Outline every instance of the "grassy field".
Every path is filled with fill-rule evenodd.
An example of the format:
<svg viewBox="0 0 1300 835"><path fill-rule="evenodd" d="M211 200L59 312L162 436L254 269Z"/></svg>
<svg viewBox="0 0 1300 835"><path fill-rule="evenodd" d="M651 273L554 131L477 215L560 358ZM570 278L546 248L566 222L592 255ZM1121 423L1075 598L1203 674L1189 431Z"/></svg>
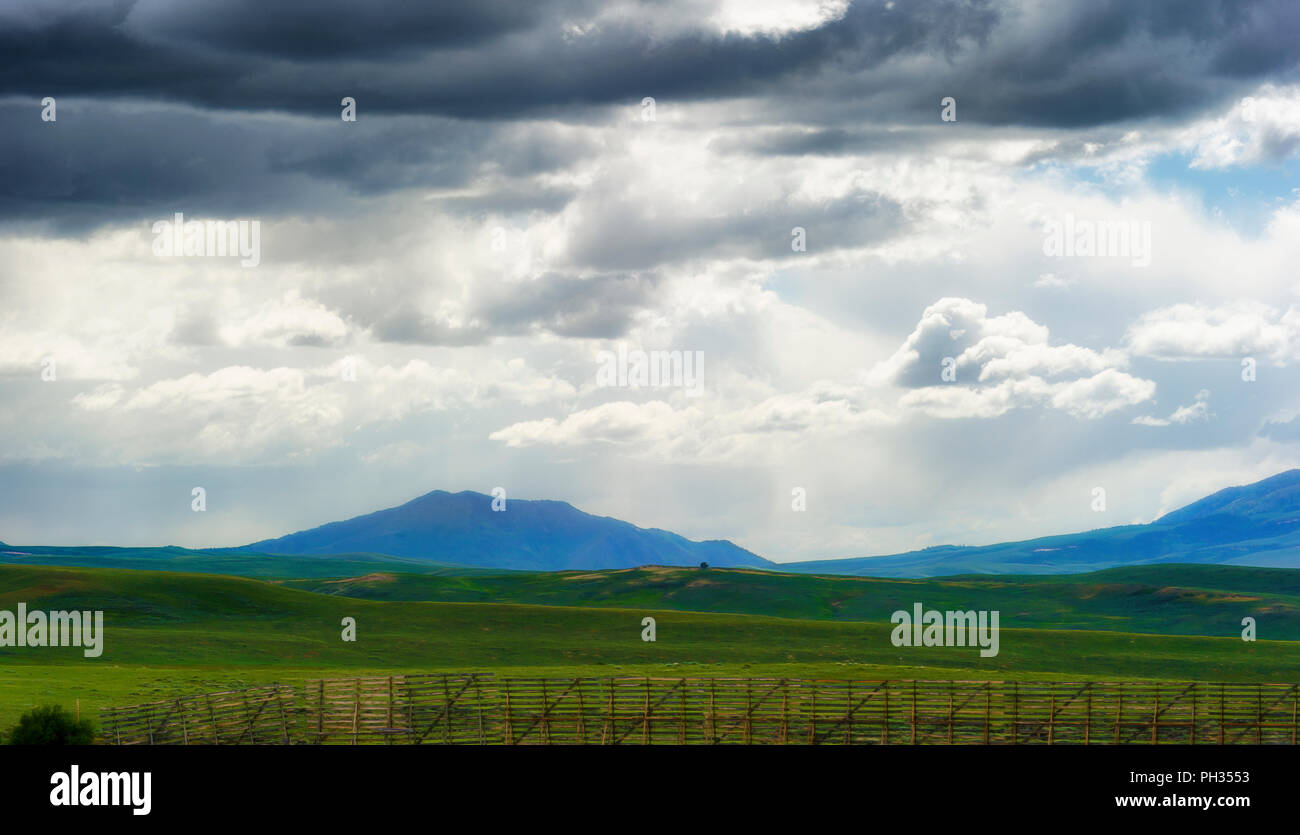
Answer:
<svg viewBox="0 0 1300 835"><path fill-rule="evenodd" d="M252 579L210 575L95 568L0 566L0 609L13 610L21 600L32 610L104 610L106 635L103 656L89 660L74 648L0 648L0 728L33 704L59 702L95 714L100 707L156 699L172 694L272 682L296 683L310 677L403 672L491 671L499 675L752 675L827 678L1086 679L1152 679L1218 681L1293 681L1300 677L1300 643L1281 641L1242 642L1235 627L1220 637L1021 627L1020 610L1033 611L1023 591L988 590L990 605L1003 610L1000 655L982 659L975 648L896 648L889 643L888 611L920 599L926 606L980 608L980 602L962 594L959 580L945 599L930 581L888 592L899 597L871 618L855 621L670 610L665 603L681 604L680 595L653 597L643 606L612 599L582 606L370 600L318 593ZM757 572L708 570L708 579L749 583ZM650 614L658 620L657 642L641 641L641 619ZM345 616L357 619L357 642L342 642L340 620ZM1071 584L1039 580L1047 601ZM1177 605L1188 596L1171 593L1164 605ZM788 592L793 599L809 593L802 584ZM781 606L815 605L791 599ZM802 582L821 579L774 575ZM1272 599L1268 608L1290 604ZM646 594L634 585L627 594Z"/></svg>
<svg viewBox="0 0 1300 835"><path fill-rule="evenodd" d="M1172 635L1239 636L1243 616L1255 617L1263 638L1300 641L1300 571L1213 566L1147 566L1065 576L978 576L917 580L792 575L758 570L649 567L614 571L529 573L498 575L417 575L382 571L341 579L295 579L281 582L287 587L367 600L518 603L592 607L645 608L763 615L805 620L884 621L897 609L910 609L915 601L940 610L1000 610L1003 627L1120 631Z"/></svg>
<svg viewBox="0 0 1300 835"><path fill-rule="evenodd" d="M304 556L278 555L217 549L199 550L171 546L134 548L102 546L65 547L57 546L4 546L0 547L0 564L115 568L227 575L260 578L327 578L363 574L376 571L393 571L416 574L509 574L507 570L478 568L445 564L432 561L367 553Z"/></svg>

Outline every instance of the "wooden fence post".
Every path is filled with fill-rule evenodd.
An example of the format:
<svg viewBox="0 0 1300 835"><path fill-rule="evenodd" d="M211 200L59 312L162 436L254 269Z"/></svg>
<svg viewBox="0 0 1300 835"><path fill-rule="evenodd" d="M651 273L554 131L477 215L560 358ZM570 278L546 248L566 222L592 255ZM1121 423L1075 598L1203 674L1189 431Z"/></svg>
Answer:
<svg viewBox="0 0 1300 835"><path fill-rule="evenodd" d="M447 674L442 674L443 692L443 698L444 702L441 716L444 724L444 742L450 745L453 741L452 726L453 718L452 714L453 704L453 698L450 693L449 682Z"/></svg>
<svg viewBox="0 0 1300 835"><path fill-rule="evenodd" d="M352 743L354 746L358 744L359 720L359 713L361 697L361 681L358 676L355 680L355 689L354 708L352 720Z"/></svg>
<svg viewBox="0 0 1300 835"><path fill-rule="evenodd" d="M1018 744L1018 717L1019 715L1018 686L1017 682L1012 682L1012 707L1011 718L1012 740L1013 745Z"/></svg>
<svg viewBox="0 0 1300 835"><path fill-rule="evenodd" d="M642 732L642 740L643 744L648 744L650 737L650 681L648 675L644 681L644 702Z"/></svg>
<svg viewBox="0 0 1300 835"><path fill-rule="evenodd" d="M992 683L986 682L984 686L986 697L983 734L984 744L989 744L990 740L991 710L991 697Z"/></svg>
<svg viewBox="0 0 1300 835"><path fill-rule="evenodd" d="M602 729L602 744L606 743L606 733L608 733L608 739L612 741L617 730L615 722L614 689L612 680L606 679L604 683L608 693L608 700L605 718Z"/></svg>
<svg viewBox="0 0 1300 835"><path fill-rule="evenodd" d="M1087 682L1085 685L1086 702L1085 706L1086 712L1085 720L1084 743L1086 745L1090 744L1090 729L1091 721L1092 701L1091 692L1092 682Z"/></svg>
<svg viewBox="0 0 1300 835"><path fill-rule="evenodd" d="M909 744L915 745L916 739L917 713L917 686L916 681L912 681L912 693L910 717L910 739Z"/></svg>
<svg viewBox="0 0 1300 835"><path fill-rule="evenodd" d="M282 744L290 744L290 738L287 726L287 718L284 705L284 695L283 691L279 691L277 686L277 705L279 705L282 730ZM182 713L182 720L184 724L184 717Z"/></svg>
<svg viewBox="0 0 1300 835"><path fill-rule="evenodd" d="M719 740L717 736L716 692L716 678L710 678L709 714L710 716L710 739L712 744L718 744Z"/></svg>
<svg viewBox="0 0 1300 835"><path fill-rule="evenodd" d="M1262 684L1256 684L1257 706L1256 722L1257 740L1257 744L1263 744L1263 726L1264 722L1262 696Z"/></svg>
<svg viewBox="0 0 1300 835"><path fill-rule="evenodd" d="M504 702L505 706L504 721L504 736L505 744L514 744L511 707L510 690L510 679L504 679L502 684L504 691Z"/></svg>
<svg viewBox="0 0 1300 835"><path fill-rule="evenodd" d="M541 681L541 704L540 731L542 744L550 744L549 712L549 694L544 677Z"/></svg>
<svg viewBox="0 0 1300 835"><path fill-rule="evenodd" d="M809 716L809 744L816 744L816 730L817 708L816 704L817 688L814 683L811 693L811 708Z"/></svg>
<svg viewBox="0 0 1300 835"><path fill-rule="evenodd" d="M1158 708L1159 694L1159 685L1157 684L1154 689L1153 698L1152 735L1152 744L1158 744L1159 738L1158 732L1159 726L1159 712Z"/></svg>
<svg viewBox="0 0 1300 835"><path fill-rule="evenodd" d="M581 741L581 744L587 744L585 714L585 703L582 690L581 680L575 677L573 687L577 690L578 700L577 729L577 734Z"/></svg>
<svg viewBox="0 0 1300 835"><path fill-rule="evenodd" d="M1121 727L1122 717L1123 695L1123 684L1117 684L1117 707L1115 728L1114 735L1114 742L1117 746L1120 742Z"/></svg>
<svg viewBox="0 0 1300 835"><path fill-rule="evenodd" d="M1226 720L1226 705L1225 692L1226 684L1220 683L1220 710L1219 733L1219 744L1223 745L1225 740Z"/></svg>
<svg viewBox="0 0 1300 835"><path fill-rule="evenodd" d="M947 732L947 742L950 746L953 742L953 738L955 717L954 694L954 682L949 680L949 708Z"/></svg>
<svg viewBox="0 0 1300 835"><path fill-rule="evenodd" d="M390 674L387 681L386 730L390 731L394 730L393 725L393 709L394 705L393 678ZM392 735L390 733L385 735L385 744L391 744L392 740Z"/></svg>
<svg viewBox="0 0 1300 835"><path fill-rule="evenodd" d="M687 702L686 698L687 680L684 676L679 682L680 719L679 744L685 744L687 739Z"/></svg>
<svg viewBox="0 0 1300 835"><path fill-rule="evenodd" d="M744 741L746 745L752 744L752 728L751 724L752 716L752 682L746 678L746 710L743 724L744 730Z"/></svg>
<svg viewBox="0 0 1300 835"><path fill-rule="evenodd" d="M889 740L889 686L890 682L887 679L883 684L884 701L883 706L882 737L882 744L888 744ZM852 714L852 685L850 685L849 711L850 710L848 725L850 738L851 742Z"/></svg>
<svg viewBox="0 0 1300 835"><path fill-rule="evenodd" d="M1055 706L1055 693L1053 690L1049 697L1049 718L1048 727L1049 731L1048 738L1048 742L1049 746L1054 744L1054 722L1056 713Z"/></svg>

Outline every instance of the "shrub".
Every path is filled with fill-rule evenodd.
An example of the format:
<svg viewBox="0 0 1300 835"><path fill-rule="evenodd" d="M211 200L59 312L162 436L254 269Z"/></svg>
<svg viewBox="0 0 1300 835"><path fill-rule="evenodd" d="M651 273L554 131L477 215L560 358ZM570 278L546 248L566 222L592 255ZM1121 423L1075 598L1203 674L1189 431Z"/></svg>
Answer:
<svg viewBox="0 0 1300 835"><path fill-rule="evenodd" d="M10 745L87 745L93 743L95 732L93 723L88 719L77 719L61 705L38 706L21 716L18 723L11 732L8 740Z"/></svg>

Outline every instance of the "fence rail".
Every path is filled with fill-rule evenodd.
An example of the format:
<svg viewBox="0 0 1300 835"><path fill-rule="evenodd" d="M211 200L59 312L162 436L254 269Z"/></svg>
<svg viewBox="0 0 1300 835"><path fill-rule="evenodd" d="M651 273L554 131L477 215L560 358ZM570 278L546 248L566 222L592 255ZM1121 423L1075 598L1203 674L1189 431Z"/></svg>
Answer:
<svg viewBox="0 0 1300 835"><path fill-rule="evenodd" d="M799 744L1297 744L1300 685L1118 682L827 681L767 678L496 678L489 673L318 679L297 687L278 685L194 696L103 710L102 740L114 744Z"/></svg>
<svg viewBox="0 0 1300 835"><path fill-rule="evenodd" d="M288 686L273 686L182 697L128 707L107 709L102 712L104 741L114 744L289 744L295 740L292 733L297 713L296 692Z"/></svg>

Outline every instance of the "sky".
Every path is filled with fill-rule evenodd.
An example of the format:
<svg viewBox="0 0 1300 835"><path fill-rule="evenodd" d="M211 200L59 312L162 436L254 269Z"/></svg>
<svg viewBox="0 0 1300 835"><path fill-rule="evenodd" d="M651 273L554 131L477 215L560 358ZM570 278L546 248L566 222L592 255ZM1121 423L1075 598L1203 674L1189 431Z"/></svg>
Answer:
<svg viewBox="0 0 1300 835"><path fill-rule="evenodd" d="M567 501L583 510L700 539L726 539L780 562L894 553L939 544L982 544L1149 520L1213 491L1300 466L1300 5L1290 2L720 0L253 2L249 0L7 0L0 8L0 406L0 539L9 544L235 546L391 506L437 489ZM246 250L232 255L214 243L234 228ZM661 363L670 372L639 385L638 369Z"/></svg>

